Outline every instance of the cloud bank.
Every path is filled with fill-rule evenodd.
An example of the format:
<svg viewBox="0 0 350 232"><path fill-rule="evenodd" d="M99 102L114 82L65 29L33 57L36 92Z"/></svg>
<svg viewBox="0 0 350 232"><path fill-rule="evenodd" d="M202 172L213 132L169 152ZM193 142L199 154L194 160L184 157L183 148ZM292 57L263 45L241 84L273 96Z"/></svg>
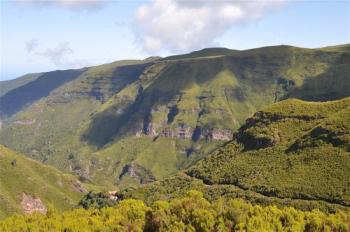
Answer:
<svg viewBox="0 0 350 232"><path fill-rule="evenodd" d="M71 47L69 42L61 42L53 47L41 48L40 44L38 39L32 39L25 42L25 48L28 55L33 55L45 58L47 59L57 67L62 68L77 68L86 67L92 64L86 60L82 59L77 59L73 57L74 51Z"/></svg>
<svg viewBox="0 0 350 232"><path fill-rule="evenodd" d="M62 42L55 47L53 48L46 48L46 50L42 52L38 52L35 54L49 58L55 65L60 66L64 65L66 62L67 56L74 53L70 46L68 42Z"/></svg>
<svg viewBox="0 0 350 232"><path fill-rule="evenodd" d="M107 5L107 0L16 0L16 2L25 5L30 5L42 7L47 7L49 6L61 8L73 10L86 10L90 11L99 9L105 5L106 3Z"/></svg>
<svg viewBox="0 0 350 232"><path fill-rule="evenodd" d="M47 58L54 64L58 67L69 68L79 68L87 66L91 65L90 64L87 60L81 59L76 59L71 57L70 55L74 54L74 51L70 46L69 42L60 42L56 47L50 48L46 48L46 50L42 52L37 52L36 55L42 56Z"/></svg>
<svg viewBox="0 0 350 232"><path fill-rule="evenodd" d="M137 35L137 40L146 52L153 53L164 51L179 52L185 52L213 45L215 39L222 35L233 26L238 24L250 22L260 19L272 10L281 7L287 0L254 0L250 1L238 0L152 0L151 2L144 4L138 8L135 17L135 31Z"/></svg>

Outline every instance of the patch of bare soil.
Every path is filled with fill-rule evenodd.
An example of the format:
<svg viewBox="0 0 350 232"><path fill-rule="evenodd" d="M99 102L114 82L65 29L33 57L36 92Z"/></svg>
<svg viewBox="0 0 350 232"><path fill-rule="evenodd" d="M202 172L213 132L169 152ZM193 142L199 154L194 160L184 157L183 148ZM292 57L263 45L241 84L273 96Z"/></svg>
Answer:
<svg viewBox="0 0 350 232"><path fill-rule="evenodd" d="M30 214L36 211L40 212L41 213L46 214L47 210L40 198L35 198L32 196L28 194L24 193L22 193L22 197L21 206L25 214Z"/></svg>

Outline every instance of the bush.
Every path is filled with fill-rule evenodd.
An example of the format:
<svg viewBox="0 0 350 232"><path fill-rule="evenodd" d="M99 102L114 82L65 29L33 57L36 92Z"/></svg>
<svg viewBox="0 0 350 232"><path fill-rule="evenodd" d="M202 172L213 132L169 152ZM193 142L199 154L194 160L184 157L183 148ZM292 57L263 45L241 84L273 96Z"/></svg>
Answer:
<svg viewBox="0 0 350 232"><path fill-rule="evenodd" d="M221 231L302 231L310 232L325 231L334 231L345 232L349 231L350 217L349 213L343 212L338 212L334 214L327 214L318 210L310 211L302 211L289 207L283 208L279 208L272 206L263 207L258 205L253 205L242 200L236 199L232 199L228 200L222 199L212 202L207 201L201 192L193 191L189 191L185 197L169 201L157 201L150 207L146 206L142 201L132 199L122 200L112 207L81 209L83 208L75 209L60 214L55 212L45 215L37 213L25 216L13 216L5 220L0 222L0 231L79 231L180 231L196 231L200 232Z"/></svg>

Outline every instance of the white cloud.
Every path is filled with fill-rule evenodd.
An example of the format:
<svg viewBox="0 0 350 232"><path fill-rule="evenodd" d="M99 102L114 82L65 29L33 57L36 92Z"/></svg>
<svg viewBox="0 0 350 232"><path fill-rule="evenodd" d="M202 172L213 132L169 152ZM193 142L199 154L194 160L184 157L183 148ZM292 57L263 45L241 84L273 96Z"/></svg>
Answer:
<svg viewBox="0 0 350 232"><path fill-rule="evenodd" d="M53 48L48 48L43 52L39 52L35 54L43 56L46 57L48 57L55 65L59 66L64 64L67 57L67 55L72 54L73 52L73 51L70 47L68 42L62 42L55 47Z"/></svg>
<svg viewBox="0 0 350 232"><path fill-rule="evenodd" d="M135 31L137 35L137 39L145 51L152 53L163 51L180 52L184 52L213 45L215 39L222 35L233 26L242 23L258 20L272 10L282 5L288 0L206 0L154 0L139 7L135 16Z"/></svg>
<svg viewBox="0 0 350 232"><path fill-rule="evenodd" d="M16 2L25 5L30 5L43 7L52 6L66 9L75 10L88 10L90 11L99 9L104 6L107 2L107 0L16 0Z"/></svg>
<svg viewBox="0 0 350 232"><path fill-rule="evenodd" d="M30 53L34 51L39 45L39 40L37 39L32 39L30 40L25 42L25 48L28 54L29 53Z"/></svg>
<svg viewBox="0 0 350 232"><path fill-rule="evenodd" d="M61 42L61 43L56 46L57 47L50 48L46 48L46 50L42 52L36 52L36 56L37 55L49 58L50 61L58 67L69 68L78 68L90 65L88 61L80 59L74 59L69 56L74 53L73 49L70 46L69 42Z"/></svg>

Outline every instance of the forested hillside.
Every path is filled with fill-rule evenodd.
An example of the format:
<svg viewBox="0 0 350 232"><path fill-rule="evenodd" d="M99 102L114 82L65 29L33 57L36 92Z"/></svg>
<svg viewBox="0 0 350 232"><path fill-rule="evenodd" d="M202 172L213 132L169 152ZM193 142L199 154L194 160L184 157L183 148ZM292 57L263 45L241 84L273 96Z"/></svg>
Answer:
<svg viewBox="0 0 350 232"><path fill-rule="evenodd" d="M290 205L304 210L316 208L332 212L337 209L349 210L350 204L350 97L335 101L323 102L307 102L295 99L289 99L274 104L255 113L235 134L234 139L188 169L183 173L176 176L135 189L129 189L124 192L126 196L139 198L151 202L155 200L181 196L190 189L196 189L204 192L209 199L216 199L223 196L243 198L251 202L261 204Z"/></svg>

